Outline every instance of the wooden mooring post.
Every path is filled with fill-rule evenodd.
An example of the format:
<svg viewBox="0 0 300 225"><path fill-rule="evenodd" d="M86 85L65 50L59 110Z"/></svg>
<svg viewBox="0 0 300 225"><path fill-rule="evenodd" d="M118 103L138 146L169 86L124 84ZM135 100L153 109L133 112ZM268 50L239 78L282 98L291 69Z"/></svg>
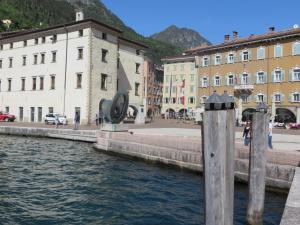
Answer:
<svg viewBox="0 0 300 225"><path fill-rule="evenodd" d="M225 92L221 97L214 92L205 103L205 110L203 117L203 125L202 129L203 133L202 138L202 148L204 168L205 190L205 225L232 225L233 223L234 186L234 139L235 135L234 128L235 120L234 99L226 94Z"/></svg>
<svg viewBox="0 0 300 225"><path fill-rule="evenodd" d="M249 172L248 184L249 186L249 197L247 213L247 221L249 225L259 225L263 224L263 212L264 208L265 188L266 166L266 153L267 147L268 125L269 119L270 117L267 112L267 107L264 103L260 103L257 107L253 117L252 131L250 147Z"/></svg>

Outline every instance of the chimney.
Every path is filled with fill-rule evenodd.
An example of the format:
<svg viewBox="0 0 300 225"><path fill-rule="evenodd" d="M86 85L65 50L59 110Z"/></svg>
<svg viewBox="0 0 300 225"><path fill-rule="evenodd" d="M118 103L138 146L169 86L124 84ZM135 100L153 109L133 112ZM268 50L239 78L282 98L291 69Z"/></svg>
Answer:
<svg viewBox="0 0 300 225"><path fill-rule="evenodd" d="M224 43L226 43L230 41L230 36L231 35L227 34L225 35L224 36Z"/></svg>
<svg viewBox="0 0 300 225"><path fill-rule="evenodd" d="M82 11L76 11L76 21L79 21L84 20L84 15Z"/></svg>
<svg viewBox="0 0 300 225"><path fill-rule="evenodd" d="M233 39L236 40L238 39L238 32L237 31L233 31Z"/></svg>
<svg viewBox="0 0 300 225"><path fill-rule="evenodd" d="M269 32L274 32L275 31L275 27L269 27Z"/></svg>

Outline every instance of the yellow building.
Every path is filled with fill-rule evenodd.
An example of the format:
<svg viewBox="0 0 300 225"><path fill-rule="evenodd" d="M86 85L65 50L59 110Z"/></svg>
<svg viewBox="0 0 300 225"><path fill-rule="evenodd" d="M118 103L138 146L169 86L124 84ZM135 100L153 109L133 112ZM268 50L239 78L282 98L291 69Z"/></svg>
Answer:
<svg viewBox="0 0 300 225"><path fill-rule="evenodd" d="M210 46L202 46L189 50L184 53L187 58L195 57L195 64L197 68L198 87L197 100L197 107L200 107L211 94L216 90L221 95L226 89L229 94L235 96L238 105L237 114L239 121L249 119L258 102L266 102L272 112L272 118L279 122L295 122L300 123L300 29L296 27L288 30L276 32L272 26L267 33L262 35L251 35L245 38L239 38L237 32L233 32L233 37L231 40L229 35L225 35L224 43ZM168 58L168 62L175 59L176 57ZM180 64L179 60L176 64Z"/></svg>
<svg viewBox="0 0 300 225"><path fill-rule="evenodd" d="M181 56L163 59L162 60L164 63L164 77L163 96L163 100L162 113L170 112L170 116L174 116L177 113L183 114L188 113L196 109L197 105L197 93L198 89L197 78L197 71L195 67L195 56L185 56Z"/></svg>

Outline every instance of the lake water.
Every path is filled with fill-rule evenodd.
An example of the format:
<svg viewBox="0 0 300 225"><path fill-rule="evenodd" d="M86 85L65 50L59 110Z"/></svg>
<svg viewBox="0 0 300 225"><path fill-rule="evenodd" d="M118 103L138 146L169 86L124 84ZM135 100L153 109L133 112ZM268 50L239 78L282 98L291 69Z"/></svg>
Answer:
<svg viewBox="0 0 300 225"><path fill-rule="evenodd" d="M64 224L68 225L72 224L131 225L181 225L203 224L204 219L203 198L203 179L200 175L169 168L156 166L142 162L107 155L94 150L90 144L62 140L0 136L0 224ZM279 224L286 199L286 195L270 193L266 193L264 224ZM235 224L241 225L245 224L247 200L247 186L239 184L235 186Z"/></svg>

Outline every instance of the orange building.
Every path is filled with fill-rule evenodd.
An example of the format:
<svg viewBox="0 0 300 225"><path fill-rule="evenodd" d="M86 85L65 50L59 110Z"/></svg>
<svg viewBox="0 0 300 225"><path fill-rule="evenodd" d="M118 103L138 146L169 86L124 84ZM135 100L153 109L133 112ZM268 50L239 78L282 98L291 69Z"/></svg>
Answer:
<svg viewBox="0 0 300 225"><path fill-rule="evenodd" d="M233 32L233 36L231 40L230 35L225 35L223 43L217 45L207 46L202 46L189 50L184 53L185 57L189 57L194 56L198 79L197 107L201 107L207 98L216 90L220 95L226 90L231 95L236 97L237 105L237 117L240 121L249 119L258 102L266 102L270 108L274 120L280 122L295 122L300 123L300 29L296 26L292 29L276 32L272 26L267 33L262 35L251 35L245 38L239 38L237 32ZM172 60L172 57L167 59Z"/></svg>

